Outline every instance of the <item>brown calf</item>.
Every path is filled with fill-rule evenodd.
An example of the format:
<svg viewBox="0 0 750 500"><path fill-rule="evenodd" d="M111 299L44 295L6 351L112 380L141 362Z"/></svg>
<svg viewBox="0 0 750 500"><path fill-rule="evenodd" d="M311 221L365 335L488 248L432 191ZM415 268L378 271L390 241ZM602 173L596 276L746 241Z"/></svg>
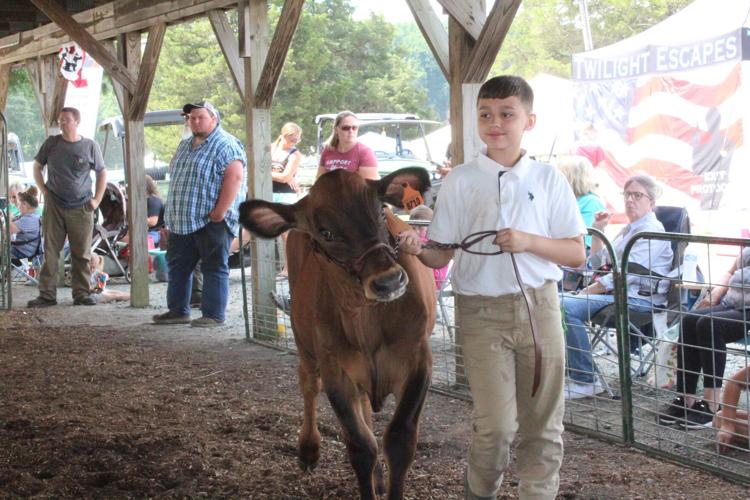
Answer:
<svg viewBox="0 0 750 500"><path fill-rule="evenodd" d="M406 473L414 458L418 431L418 421L430 382L432 362L428 339L434 325L435 292L432 272L411 255L397 253L397 232L409 227L384 208L384 201L401 207L405 185L424 193L429 187L429 176L422 168L406 168L393 173L379 181L365 181L358 174L339 170L321 176L305 197L292 206L251 199L240 206L240 222L259 237L273 238L292 228L287 241L287 257L291 296L291 320L299 356L299 378L304 401L304 418L299 440L299 458L302 469L312 469L319 460L320 436L316 420L316 398L322 386L340 422L351 462L357 477L361 499L371 499L385 490L377 456L377 443L372 430L372 411L379 412L387 395L394 394L398 405L382 439L389 472L388 499L402 499Z"/></svg>

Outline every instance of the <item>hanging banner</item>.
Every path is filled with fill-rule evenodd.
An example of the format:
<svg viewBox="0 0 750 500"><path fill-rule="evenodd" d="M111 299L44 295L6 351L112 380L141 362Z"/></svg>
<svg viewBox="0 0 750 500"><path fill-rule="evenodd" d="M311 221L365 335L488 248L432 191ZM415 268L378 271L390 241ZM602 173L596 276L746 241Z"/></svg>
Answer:
<svg viewBox="0 0 750 500"><path fill-rule="evenodd" d="M72 43L63 47L59 53L61 61L60 71L64 78L68 80L77 88L81 88L87 86L88 82L83 77L83 70L87 55L85 51L76 44Z"/></svg>

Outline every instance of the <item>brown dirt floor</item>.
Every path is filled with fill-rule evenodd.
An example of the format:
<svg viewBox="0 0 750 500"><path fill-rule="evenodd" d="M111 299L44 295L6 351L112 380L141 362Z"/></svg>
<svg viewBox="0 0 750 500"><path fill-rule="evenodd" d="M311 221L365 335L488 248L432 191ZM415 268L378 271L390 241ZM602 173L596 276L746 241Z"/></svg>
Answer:
<svg viewBox="0 0 750 500"><path fill-rule="evenodd" d="M72 498L202 498L313 499L357 498L356 486L332 411L323 396L320 401L320 425L323 441L320 463L314 473L302 473L297 465L295 448L302 407L296 384L296 357L244 341L244 332L233 315L233 326L207 331L183 327L156 327L147 323L155 311L112 304L75 308L63 299L61 305L39 311L14 310L0 314L0 498L33 497ZM565 458L561 474L560 498L749 498L749 489L704 472L652 458L623 447L565 432ZM469 434L469 403L430 393L423 415L416 461L408 475L406 493L409 499L463 499L462 478ZM498 497L516 498L517 477L511 466ZM393 404L376 417L377 434L381 436Z"/></svg>

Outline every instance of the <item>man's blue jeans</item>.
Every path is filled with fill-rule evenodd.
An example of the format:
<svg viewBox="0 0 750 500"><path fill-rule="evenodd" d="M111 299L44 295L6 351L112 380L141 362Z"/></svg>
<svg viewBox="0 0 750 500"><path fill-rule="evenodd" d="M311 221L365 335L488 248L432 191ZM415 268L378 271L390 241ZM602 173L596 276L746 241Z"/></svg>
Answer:
<svg viewBox="0 0 750 500"><path fill-rule="evenodd" d="M578 383L594 383L594 369L591 345L585 324L589 319L606 306L614 302L614 295L574 295L566 293L561 295L561 301L564 311L563 321L566 325L566 347L568 374L569 378ZM646 312L650 311L652 306L650 300L632 297L628 297L628 306L630 311Z"/></svg>
<svg viewBox="0 0 750 500"><path fill-rule="evenodd" d="M224 321L228 297L228 250L233 237L227 228L226 223L222 222L210 223L198 231L185 235L170 233L168 239L167 260L169 268L169 279L167 293L167 304L170 311L182 315L189 315L192 284L192 273L199 260L201 261L201 270L203 274L203 288L201 309L202 316Z"/></svg>

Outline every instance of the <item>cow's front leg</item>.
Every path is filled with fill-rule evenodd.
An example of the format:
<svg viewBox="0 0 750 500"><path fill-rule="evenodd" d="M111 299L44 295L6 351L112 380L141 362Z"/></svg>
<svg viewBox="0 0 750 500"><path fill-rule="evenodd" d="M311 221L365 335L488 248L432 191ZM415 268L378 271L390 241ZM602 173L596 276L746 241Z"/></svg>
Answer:
<svg viewBox="0 0 750 500"><path fill-rule="evenodd" d="M374 433L372 414L372 407L369 395L363 391L360 396L360 404L362 416L369 429ZM383 496L386 492L383 471L380 461L376 459L376 464L373 473L373 477L376 493L378 497Z"/></svg>
<svg viewBox="0 0 750 500"><path fill-rule="evenodd" d="M377 443L372 432L363 418L360 408L360 403L356 388L348 379L341 378L334 382L329 382L324 375L324 389L335 412L342 426L344 439L348 452L351 464L357 477L360 495L363 500L372 500L376 498L374 489L373 474L377 457Z"/></svg>
<svg viewBox="0 0 750 500"><path fill-rule="evenodd" d="M299 438L298 458L300 467L305 471L313 471L319 460L321 439L317 424L317 409L316 405L317 397L320 391L320 379L314 361L301 353L298 371L301 391L303 396L304 405L303 422Z"/></svg>
<svg viewBox="0 0 750 500"><path fill-rule="evenodd" d="M408 379L405 384L394 415L384 434L383 440L386 459L389 467L389 477L388 500L403 499L405 476L415 456L417 442L419 418L430 383L431 369L426 363L422 363Z"/></svg>

